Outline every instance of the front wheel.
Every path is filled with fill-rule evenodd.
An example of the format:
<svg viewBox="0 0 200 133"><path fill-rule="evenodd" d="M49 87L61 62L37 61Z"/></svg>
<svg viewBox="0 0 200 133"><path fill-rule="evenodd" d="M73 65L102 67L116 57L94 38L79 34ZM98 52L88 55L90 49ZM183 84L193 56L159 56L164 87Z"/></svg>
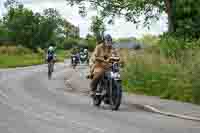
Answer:
<svg viewBox="0 0 200 133"><path fill-rule="evenodd" d="M115 81L113 82L112 91L112 96L111 101L112 99L111 104L112 111L113 110L118 110L120 106L121 102L122 94L122 89L120 81Z"/></svg>
<svg viewBox="0 0 200 133"><path fill-rule="evenodd" d="M97 107L99 107L101 104L102 100L101 95L94 94L96 95L92 96L93 100L93 105ZM97 88L96 90L100 91L101 85L102 84L98 83Z"/></svg>
<svg viewBox="0 0 200 133"><path fill-rule="evenodd" d="M101 103L101 99L100 96L93 96L93 104L94 106L99 107Z"/></svg>

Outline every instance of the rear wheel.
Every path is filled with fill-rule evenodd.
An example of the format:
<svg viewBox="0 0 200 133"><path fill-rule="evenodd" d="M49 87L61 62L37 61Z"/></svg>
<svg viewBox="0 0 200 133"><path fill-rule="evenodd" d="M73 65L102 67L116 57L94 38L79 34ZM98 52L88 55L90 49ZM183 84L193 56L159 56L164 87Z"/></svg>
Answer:
<svg viewBox="0 0 200 133"><path fill-rule="evenodd" d="M52 76L53 68L53 64L54 63L50 62L48 64L48 79L50 80Z"/></svg>
<svg viewBox="0 0 200 133"><path fill-rule="evenodd" d="M76 66L75 65L74 63L72 66L72 67L74 70Z"/></svg>
<svg viewBox="0 0 200 133"><path fill-rule="evenodd" d="M113 110L118 110L120 106L121 102L122 94L122 90L121 83L119 81L115 81L113 82L112 91L112 96L111 101L112 99L111 104L112 111Z"/></svg>
<svg viewBox="0 0 200 133"><path fill-rule="evenodd" d="M72 68L75 69L76 65L76 63L74 59L72 59L72 63L70 64L72 64Z"/></svg>
<svg viewBox="0 0 200 133"><path fill-rule="evenodd" d="M73 62L72 66L74 70L76 68L77 64L76 62Z"/></svg>

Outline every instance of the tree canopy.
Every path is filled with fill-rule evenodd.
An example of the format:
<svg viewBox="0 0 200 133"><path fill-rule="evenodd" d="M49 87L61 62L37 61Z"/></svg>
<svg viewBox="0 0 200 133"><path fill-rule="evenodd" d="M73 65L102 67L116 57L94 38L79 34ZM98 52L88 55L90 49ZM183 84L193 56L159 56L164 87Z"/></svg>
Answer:
<svg viewBox="0 0 200 133"><path fill-rule="evenodd" d="M62 41L66 36L65 30L68 26L69 27L67 32L76 34L76 38L77 37L79 33L74 30L75 28L78 29L62 17L56 9L52 8L45 9L42 13L35 13L31 10L27 8L24 7L23 4L19 3L14 0L9 0L5 2L5 7L7 8L7 12L4 16L2 20L0 22L0 35L1 35L5 38L9 38L9 39L14 41L17 45L21 45L32 49L37 49L38 47L42 48L46 48L49 43L55 43Z"/></svg>
<svg viewBox="0 0 200 133"><path fill-rule="evenodd" d="M97 16L93 16L95 17L92 17L92 23L90 29L92 33L93 33L96 38L96 39L98 42L102 40L102 36L103 36L106 29L105 24L104 26L103 18Z"/></svg>
<svg viewBox="0 0 200 133"><path fill-rule="evenodd" d="M200 37L200 18L200 9L198 6L200 5L200 1L192 0L108 0L66 0L68 4L72 5L76 4L80 5L81 13L82 13L86 14L84 12L86 8L82 8L84 7L84 3L90 3L91 7L96 9L100 14L100 16L107 17L124 16L127 21L130 21L134 23L140 23L142 19L143 21L144 19L144 25L147 26L153 21L158 20L161 14L167 14L168 18L168 31L171 33L179 33L175 35L187 37L190 36L193 38L197 38Z"/></svg>

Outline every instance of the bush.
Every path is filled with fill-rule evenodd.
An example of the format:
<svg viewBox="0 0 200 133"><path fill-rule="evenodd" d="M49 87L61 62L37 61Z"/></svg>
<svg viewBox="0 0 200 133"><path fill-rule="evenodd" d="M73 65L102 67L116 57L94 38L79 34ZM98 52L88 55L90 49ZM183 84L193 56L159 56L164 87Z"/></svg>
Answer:
<svg viewBox="0 0 200 133"><path fill-rule="evenodd" d="M7 50L8 51L6 46L1 46L0 49L0 54L7 54Z"/></svg>
<svg viewBox="0 0 200 133"><path fill-rule="evenodd" d="M67 39L63 42L62 47L65 49L70 49L75 46L78 46L79 45L79 41L74 39Z"/></svg>
<svg viewBox="0 0 200 133"><path fill-rule="evenodd" d="M196 41L197 40L190 41L192 40L186 40L171 36L166 34L162 36L160 41L159 41L161 52L168 58L174 58L179 61L180 57L184 56L185 53L183 53L189 49L195 49L200 47L200 40Z"/></svg>
<svg viewBox="0 0 200 133"><path fill-rule="evenodd" d="M89 51L93 51L95 49L96 45L96 41L94 39L93 41L89 41L88 44L88 49Z"/></svg>
<svg viewBox="0 0 200 133"><path fill-rule="evenodd" d="M157 46L159 43L160 38L155 36L149 35L144 35L140 40L139 38L139 42L141 42L143 44L150 46Z"/></svg>
<svg viewBox="0 0 200 133"><path fill-rule="evenodd" d="M45 51L43 49L39 48L37 48L37 52L40 56L44 56L45 55Z"/></svg>
<svg viewBox="0 0 200 133"><path fill-rule="evenodd" d="M96 39L92 38L91 38L87 40L86 39L87 46L89 51L93 51L95 48L97 43Z"/></svg>

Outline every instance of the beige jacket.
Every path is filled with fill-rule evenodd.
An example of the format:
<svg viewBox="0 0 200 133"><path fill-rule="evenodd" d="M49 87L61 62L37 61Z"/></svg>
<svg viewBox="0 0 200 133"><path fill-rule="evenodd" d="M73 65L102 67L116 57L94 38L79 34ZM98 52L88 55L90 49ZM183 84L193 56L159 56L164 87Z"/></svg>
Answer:
<svg viewBox="0 0 200 133"><path fill-rule="evenodd" d="M120 57L118 53L120 53L115 49L110 47L106 47L104 44L100 44L98 45L97 45L90 59L90 71L92 74L96 72L102 71L102 69L106 69L109 65L109 63L107 63L103 62L103 59L104 61L109 59L109 58L113 56L118 57ZM101 59L102 61L100 61Z"/></svg>

